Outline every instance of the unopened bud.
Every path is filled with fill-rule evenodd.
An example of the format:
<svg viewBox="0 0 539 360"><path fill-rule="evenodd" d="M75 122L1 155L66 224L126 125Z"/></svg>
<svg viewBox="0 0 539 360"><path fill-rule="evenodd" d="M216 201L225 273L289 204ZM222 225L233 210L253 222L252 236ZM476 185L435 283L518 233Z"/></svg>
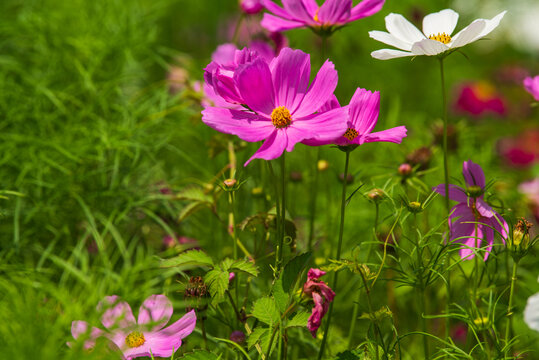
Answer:
<svg viewBox="0 0 539 360"><path fill-rule="evenodd" d="M301 182L302 180L302 173L298 171L293 171L290 173L290 177L291 181L296 182Z"/></svg>
<svg viewBox="0 0 539 360"><path fill-rule="evenodd" d="M519 248L520 249L525 250L529 247L530 241L529 229L534 225L525 219L520 219L517 223L514 228L510 245L515 249Z"/></svg>
<svg viewBox="0 0 539 360"><path fill-rule="evenodd" d="M383 191L383 190L376 188L368 192L367 195L368 199L374 202L378 202L384 199L385 195Z"/></svg>
<svg viewBox="0 0 539 360"><path fill-rule="evenodd" d="M408 210L413 213L418 213L422 211L423 210L422 205L422 204L416 201L415 201L408 203Z"/></svg>
<svg viewBox="0 0 539 360"><path fill-rule="evenodd" d="M233 331L230 336L230 340L238 344L242 344L244 343L246 338L245 334L241 331L236 331L238 330L234 331Z"/></svg>
<svg viewBox="0 0 539 360"><path fill-rule="evenodd" d="M474 198L478 198L479 197L483 194L483 189L479 186L476 185L466 188L466 192L467 196Z"/></svg>
<svg viewBox="0 0 539 360"><path fill-rule="evenodd" d="M404 177L408 177L412 172L413 170L411 165L407 163L404 163L399 166L398 171L399 174Z"/></svg>
<svg viewBox="0 0 539 360"><path fill-rule="evenodd" d="M328 170L329 166L329 162L326 160L319 160L317 164L317 167L318 171L322 172Z"/></svg>
<svg viewBox="0 0 539 360"><path fill-rule="evenodd" d="M250 15L255 14L261 11L264 7L261 0L240 0L239 3L241 8L243 12Z"/></svg>
<svg viewBox="0 0 539 360"><path fill-rule="evenodd" d="M353 175L351 174L347 174L346 179L346 183L349 184L353 183L354 179ZM344 182L345 180L344 173L340 173L338 177L339 181Z"/></svg>
<svg viewBox="0 0 539 360"><path fill-rule="evenodd" d="M237 181L236 179L227 179L223 181L223 183L226 187L230 189L234 187L236 185Z"/></svg>

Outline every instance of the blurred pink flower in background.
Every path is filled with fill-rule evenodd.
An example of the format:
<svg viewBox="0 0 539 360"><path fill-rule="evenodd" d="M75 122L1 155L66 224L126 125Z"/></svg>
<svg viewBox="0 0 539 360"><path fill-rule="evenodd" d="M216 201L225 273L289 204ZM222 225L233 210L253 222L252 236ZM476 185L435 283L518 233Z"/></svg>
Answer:
<svg viewBox="0 0 539 360"><path fill-rule="evenodd" d="M532 180L521 183L518 187L518 190L527 197L528 204L537 222L539 222L539 177L537 177Z"/></svg>
<svg viewBox="0 0 539 360"><path fill-rule="evenodd" d="M262 4L262 0L240 0L239 2L240 8L241 8L243 12L250 15L255 14L263 10L264 6Z"/></svg>
<svg viewBox="0 0 539 360"><path fill-rule="evenodd" d="M199 245L197 240L188 237L182 236L177 236L165 235L163 238L163 246L167 249L169 249L175 247L179 245L187 245L184 247L189 248L197 248Z"/></svg>
<svg viewBox="0 0 539 360"><path fill-rule="evenodd" d="M308 320L308 324L307 326L313 337L315 337L317 331L321 324L322 319L329 309L329 303L333 301L335 294L333 290L324 282L318 279L326 274L326 272L318 269L311 268L308 272L308 279L303 288L305 295L312 297L315 305L312 310L312 313Z"/></svg>
<svg viewBox="0 0 539 360"><path fill-rule="evenodd" d="M496 146L499 154L507 165L515 167L528 167L538 162L539 160L539 128L535 129L524 130L522 133L515 137L511 137L501 138L498 142Z"/></svg>
<svg viewBox="0 0 539 360"><path fill-rule="evenodd" d="M523 82L525 89L533 96L536 101L539 101L539 75L538 75L534 77L526 77Z"/></svg>
<svg viewBox="0 0 539 360"><path fill-rule="evenodd" d="M296 28L304 27L308 27L316 31L332 31L351 22L370 16L380 11L384 4L385 0L365 0L361 1L354 7L352 0L326 0L320 7L315 0L282 0L283 8L270 0L263 0L263 3L269 13L265 13L261 25L270 31L284 31Z"/></svg>
<svg viewBox="0 0 539 360"><path fill-rule="evenodd" d="M480 117L486 115L506 115L507 111L506 101L500 94L496 92L495 88L489 83L482 81L478 82L466 83L461 86L458 92L458 96L456 101L454 107L457 112L469 114L475 117Z"/></svg>

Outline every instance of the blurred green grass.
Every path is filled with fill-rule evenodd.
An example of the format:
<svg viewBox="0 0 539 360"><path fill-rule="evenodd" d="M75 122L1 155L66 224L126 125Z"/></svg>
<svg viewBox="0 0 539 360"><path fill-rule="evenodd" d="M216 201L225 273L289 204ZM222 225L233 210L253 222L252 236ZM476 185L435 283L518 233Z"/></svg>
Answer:
<svg viewBox="0 0 539 360"><path fill-rule="evenodd" d="M209 184L227 163L224 152L210 160L208 140L216 133L200 123L199 109L185 93L171 94L166 79L169 66L181 57L193 80L199 79L216 45L225 41L223 27L236 16L236 1L108 0L85 1L3 0L0 4L0 189L23 193L1 201L0 236L0 354L11 359L36 359L81 358L81 348L70 352L64 344L70 339L71 320L82 319L98 324L95 306L104 295L119 294L135 307L151 293L165 293L175 300L177 312L182 310L176 272L157 269L156 255L160 254L163 235L181 233L197 239L210 254L218 258L232 254L225 225L204 210L179 225L175 219L184 204L158 192L164 185L176 192L188 184ZM382 110L377 130L405 123L410 133L401 146L387 144L365 145L352 155L352 172L356 179L352 189L365 182L361 191L389 183L408 151L432 143L431 126L440 113L438 70L436 62L428 58L382 62L373 60L368 54L381 45L368 38L367 30L384 30L383 17L390 12L410 13L411 4L428 14L451 2L389 1L381 13L342 29L331 39L329 53L339 72L340 80L336 94L344 104L357 86L382 91ZM481 164L490 178L497 177L506 187L497 194L514 217L527 214L523 199L516 191L516 185L537 170L508 172L493 149L499 136L517 133L530 126L530 119L486 119L475 124L453 115L452 122L459 124L459 148L450 161L452 175L458 179L462 162L469 158ZM330 257L337 227L339 183L337 177L343 166L343 155L334 149L324 148L321 156L330 161L330 170L322 174L317 235L324 240L315 256L321 262ZM464 80L489 78L501 64L515 62L537 68L533 58L503 45L487 56L474 46L466 50L469 60L457 54L447 60L448 76L452 85ZM303 182L290 184L290 213L305 220L309 197L307 160L316 158L312 149L300 145L287 158L290 170L303 172ZM345 247L348 256L370 232L374 216L373 206L359 195L352 199L346 223ZM250 190L260 185L271 198L273 191L264 177L264 165L256 162L239 173L249 181L239 192L238 216L239 220L268 205L251 197ZM517 298L517 314L521 314L526 297L538 290L536 261L532 259L523 265ZM290 45L309 51L315 64L319 58L316 38L307 30L294 30L289 35ZM536 340L519 318L516 322L525 340L538 351ZM439 204L427 212L433 223L443 218L443 207ZM350 301L335 311L339 320L347 319L353 305ZM435 171L423 179L429 186L441 183L441 171ZM256 143L237 154L240 165L256 149ZM414 300L409 291L401 290L403 312ZM357 283L351 282L338 289L343 298L354 291ZM193 334L184 348L201 347L200 335ZM389 218L395 207L384 202L381 219ZM228 337L227 329L214 324L213 336ZM218 214L225 219L226 204L219 201ZM385 304L385 292L382 287L374 296ZM244 243L252 243L252 234L241 233ZM432 163L440 167L441 155L438 150ZM299 239L298 250L306 249L305 237ZM303 347L311 341L298 331ZM335 335L335 348L342 346ZM252 291L263 293L262 285ZM468 22L461 18L459 28Z"/></svg>

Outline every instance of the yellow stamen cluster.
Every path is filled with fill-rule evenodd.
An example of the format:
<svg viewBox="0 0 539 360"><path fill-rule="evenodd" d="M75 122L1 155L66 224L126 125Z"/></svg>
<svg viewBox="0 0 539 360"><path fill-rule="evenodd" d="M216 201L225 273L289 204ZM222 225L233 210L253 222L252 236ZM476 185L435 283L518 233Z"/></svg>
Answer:
<svg viewBox="0 0 539 360"><path fill-rule="evenodd" d="M447 33L439 33L435 35L434 34L429 36L429 39L434 40L440 42L444 44L448 44L451 40L451 36L446 34Z"/></svg>
<svg viewBox="0 0 539 360"><path fill-rule="evenodd" d="M288 127L291 123L292 118L290 113L288 109L287 108L283 106L279 106L274 109L271 114L271 118L273 125L277 128L284 128Z"/></svg>
<svg viewBox="0 0 539 360"><path fill-rule="evenodd" d="M315 13L314 17L313 18L315 22L319 22L319 18L318 15L320 8L318 8Z"/></svg>
<svg viewBox="0 0 539 360"><path fill-rule="evenodd" d="M125 338L125 342L128 347L133 348L134 348L142 346L145 342L145 338L143 334L143 333L137 331L133 331Z"/></svg>
<svg viewBox="0 0 539 360"><path fill-rule="evenodd" d="M348 128L344 134L343 136L349 140L350 141L352 141L359 136L359 133L355 130L356 129Z"/></svg>

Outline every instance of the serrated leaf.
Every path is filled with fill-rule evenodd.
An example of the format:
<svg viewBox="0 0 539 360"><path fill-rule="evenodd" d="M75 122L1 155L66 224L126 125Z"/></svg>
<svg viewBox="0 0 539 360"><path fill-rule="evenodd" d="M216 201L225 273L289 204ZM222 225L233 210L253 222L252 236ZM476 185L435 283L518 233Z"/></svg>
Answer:
<svg viewBox="0 0 539 360"><path fill-rule="evenodd" d="M238 260L229 266L229 271L239 271L244 272L251 275L255 277L258 276L259 271L255 264L247 260Z"/></svg>
<svg viewBox="0 0 539 360"><path fill-rule="evenodd" d="M256 225L260 225L264 226L264 228L268 229L270 225L270 221L269 217L267 213L257 213L257 214L247 217L242 221L238 224L238 228L243 231L247 229L252 232L256 231Z"/></svg>
<svg viewBox="0 0 539 360"><path fill-rule="evenodd" d="M230 270L229 270L231 266L234 262L234 260L229 258L225 258L220 264L220 268L225 271L229 271L230 273Z"/></svg>
<svg viewBox="0 0 539 360"><path fill-rule="evenodd" d="M229 273L220 269L214 269L209 271L204 278L206 284L208 285L210 293L213 299L218 300L222 299L225 293L228 289L229 281Z"/></svg>
<svg viewBox="0 0 539 360"><path fill-rule="evenodd" d="M274 284L272 293L278 308L281 314L285 312L288 304L289 298L289 294L285 293L282 287L282 281L281 279L277 279Z"/></svg>
<svg viewBox="0 0 539 360"><path fill-rule="evenodd" d="M221 357L216 355L216 354L203 350L196 350L194 351L186 354L179 359L192 360L217 360L221 358Z"/></svg>
<svg viewBox="0 0 539 360"><path fill-rule="evenodd" d="M196 201L190 203L186 205L181 209L179 214L178 217L178 222L181 222L191 215L199 210L203 207L211 207L211 204L204 202L200 202Z"/></svg>
<svg viewBox="0 0 539 360"><path fill-rule="evenodd" d="M212 203L214 198L210 195L205 193L205 189L201 187L197 186L188 186L180 191L175 197L179 200L185 200L201 202L207 202Z"/></svg>
<svg viewBox="0 0 539 360"><path fill-rule="evenodd" d="M160 267L169 267L188 266L186 265L195 266L205 266L212 267L214 266L213 261L207 254L202 251L198 250L190 250L184 252L173 258L165 260L161 262Z"/></svg>
<svg viewBox="0 0 539 360"><path fill-rule="evenodd" d="M294 285L305 267L308 263L311 256L311 252L306 252L295 257L288 262L284 268L283 273L281 277L282 281L282 286L285 293L289 293L291 289Z"/></svg>
<svg viewBox="0 0 539 360"><path fill-rule="evenodd" d="M249 335L248 342L248 348L250 349L258 343L259 343L260 339L264 333L268 332L270 330L267 328L262 327L258 327L253 330L253 332Z"/></svg>
<svg viewBox="0 0 539 360"><path fill-rule="evenodd" d="M254 303L253 308L252 315L262 322L271 326L278 323L280 319L280 314L278 310L274 299L269 297L264 297L259 299Z"/></svg>
<svg viewBox="0 0 539 360"><path fill-rule="evenodd" d="M293 318L289 320L286 326L287 328L292 327L306 327L307 325L308 320L311 315L310 313L303 311L299 311Z"/></svg>
<svg viewBox="0 0 539 360"><path fill-rule="evenodd" d="M362 319L366 319L379 322L385 318L389 318L393 316L392 312L391 311L387 306L383 306L378 310L373 313L364 313L358 318Z"/></svg>

